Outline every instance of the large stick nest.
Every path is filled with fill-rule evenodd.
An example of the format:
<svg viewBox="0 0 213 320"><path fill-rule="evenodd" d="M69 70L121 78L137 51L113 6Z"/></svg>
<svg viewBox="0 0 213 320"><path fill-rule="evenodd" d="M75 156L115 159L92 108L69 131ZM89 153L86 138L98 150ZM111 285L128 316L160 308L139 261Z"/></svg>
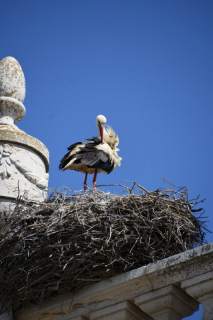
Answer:
<svg viewBox="0 0 213 320"><path fill-rule="evenodd" d="M175 254L202 244L204 239L204 234L201 220L193 215L193 211L196 211L197 200L188 201L186 192L155 191L138 194L130 194L123 196L114 195L102 192L89 192L72 196L63 196L63 194L56 194L48 201L39 205L19 203L10 215L2 215L0 230L0 301L5 306L11 304L16 308L20 308L25 302L40 302L55 294L73 291L87 285Z"/></svg>

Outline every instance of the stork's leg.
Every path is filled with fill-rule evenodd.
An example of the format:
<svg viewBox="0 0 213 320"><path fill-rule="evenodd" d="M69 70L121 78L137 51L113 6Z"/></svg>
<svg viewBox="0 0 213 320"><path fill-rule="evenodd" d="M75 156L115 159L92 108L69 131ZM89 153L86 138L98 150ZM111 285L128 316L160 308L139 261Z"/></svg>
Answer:
<svg viewBox="0 0 213 320"><path fill-rule="evenodd" d="M96 191L96 185L97 175L97 171L96 169L93 177L93 190Z"/></svg>
<svg viewBox="0 0 213 320"><path fill-rule="evenodd" d="M88 190L87 189L87 179L88 173L85 173L84 184L84 191Z"/></svg>

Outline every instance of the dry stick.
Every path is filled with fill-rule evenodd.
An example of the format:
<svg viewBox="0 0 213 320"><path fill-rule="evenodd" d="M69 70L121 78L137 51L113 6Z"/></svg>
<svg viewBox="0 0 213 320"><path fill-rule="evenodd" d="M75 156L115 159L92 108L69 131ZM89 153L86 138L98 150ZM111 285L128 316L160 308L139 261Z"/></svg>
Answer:
<svg viewBox="0 0 213 320"><path fill-rule="evenodd" d="M135 182L135 185L146 193L150 193L150 191L145 188L141 185Z"/></svg>

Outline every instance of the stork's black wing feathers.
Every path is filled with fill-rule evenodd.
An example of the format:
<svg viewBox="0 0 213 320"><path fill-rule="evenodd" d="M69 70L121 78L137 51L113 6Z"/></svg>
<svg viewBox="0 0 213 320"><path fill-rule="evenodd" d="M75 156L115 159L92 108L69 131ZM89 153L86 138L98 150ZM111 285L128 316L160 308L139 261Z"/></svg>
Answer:
<svg viewBox="0 0 213 320"><path fill-rule="evenodd" d="M75 143L70 145L67 149L68 151L61 160L59 165L59 169L63 170L68 163L75 157L76 157L76 154L71 155L72 150L78 145L82 145L85 144L81 142L77 142ZM97 138L97 137L93 137L89 139L87 139L87 146L89 143L91 147L93 147L99 143L100 143L100 139ZM76 159L74 163L77 164L79 164L81 162L80 159ZM79 155L82 152L78 152Z"/></svg>
<svg viewBox="0 0 213 320"><path fill-rule="evenodd" d="M85 165L90 168L94 168L101 169L106 172L109 173L113 170L114 166L110 160L109 156L104 151L96 149L93 148L102 142L99 138L93 138L86 141L88 141L85 145L85 147L80 150L77 155L75 163L81 164Z"/></svg>
<svg viewBox="0 0 213 320"><path fill-rule="evenodd" d="M88 143L94 143L92 144L97 145L101 143L101 139L97 137L91 137L93 138L89 138L87 139Z"/></svg>
<svg viewBox="0 0 213 320"><path fill-rule="evenodd" d="M70 152L67 152L61 160L59 165L59 169L61 169L62 170L70 160Z"/></svg>
<svg viewBox="0 0 213 320"><path fill-rule="evenodd" d="M70 145L67 149L71 151L78 145L82 144L82 142L77 142L75 143Z"/></svg>
<svg viewBox="0 0 213 320"><path fill-rule="evenodd" d="M59 169L63 169L69 162L75 158L73 164L80 164L87 167L101 169L106 172L109 173L113 170L114 166L109 157L104 151L96 149L93 148L101 143L101 142L100 138L96 137L92 137L92 138L87 139L85 143L79 142L73 144L68 147L69 152L67 152L60 162ZM83 147L79 148L77 152L72 155L71 154L72 150L78 145Z"/></svg>
<svg viewBox="0 0 213 320"><path fill-rule="evenodd" d="M75 155L71 155L71 151L78 145L81 145L82 143L83 142L78 142L76 143L75 143L71 145L67 148L69 150L64 156L61 160L59 165L59 169L64 169L65 166L72 160Z"/></svg>
<svg viewBox="0 0 213 320"><path fill-rule="evenodd" d="M113 170L114 166L109 159L109 157L107 161L103 161L100 159L95 162L92 166L92 168L102 169L104 171L109 174L112 170ZM101 152L103 152L102 150Z"/></svg>

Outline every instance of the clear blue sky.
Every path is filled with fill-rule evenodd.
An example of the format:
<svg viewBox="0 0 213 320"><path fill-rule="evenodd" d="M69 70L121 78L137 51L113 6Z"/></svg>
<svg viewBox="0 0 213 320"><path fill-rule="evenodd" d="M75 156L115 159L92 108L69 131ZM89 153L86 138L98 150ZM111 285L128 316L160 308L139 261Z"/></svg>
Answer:
<svg viewBox="0 0 213 320"><path fill-rule="evenodd" d="M192 196L200 195L207 199L204 205L209 220L208 227L213 230L213 201L212 197L213 179L212 167L213 163L212 137L213 131L213 1L209 0L149 0L127 1L123 0L59 1L8 0L1 2L1 57L9 55L15 56L23 66L27 83L27 96L25 102L28 114L20 124L22 129L39 138L47 145L50 151L50 189L68 186L77 191L82 187L82 177L80 173L58 171L58 164L68 145L72 143L96 134L95 116L101 113L106 115L110 124L116 129L120 137L120 153L123 158L123 165L109 176L99 175L98 184L122 183L126 184L134 179L149 189L165 186L164 178L177 186L187 186ZM209 234L207 238L212 241L213 235ZM201 319L199 314L192 319Z"/></svg>

